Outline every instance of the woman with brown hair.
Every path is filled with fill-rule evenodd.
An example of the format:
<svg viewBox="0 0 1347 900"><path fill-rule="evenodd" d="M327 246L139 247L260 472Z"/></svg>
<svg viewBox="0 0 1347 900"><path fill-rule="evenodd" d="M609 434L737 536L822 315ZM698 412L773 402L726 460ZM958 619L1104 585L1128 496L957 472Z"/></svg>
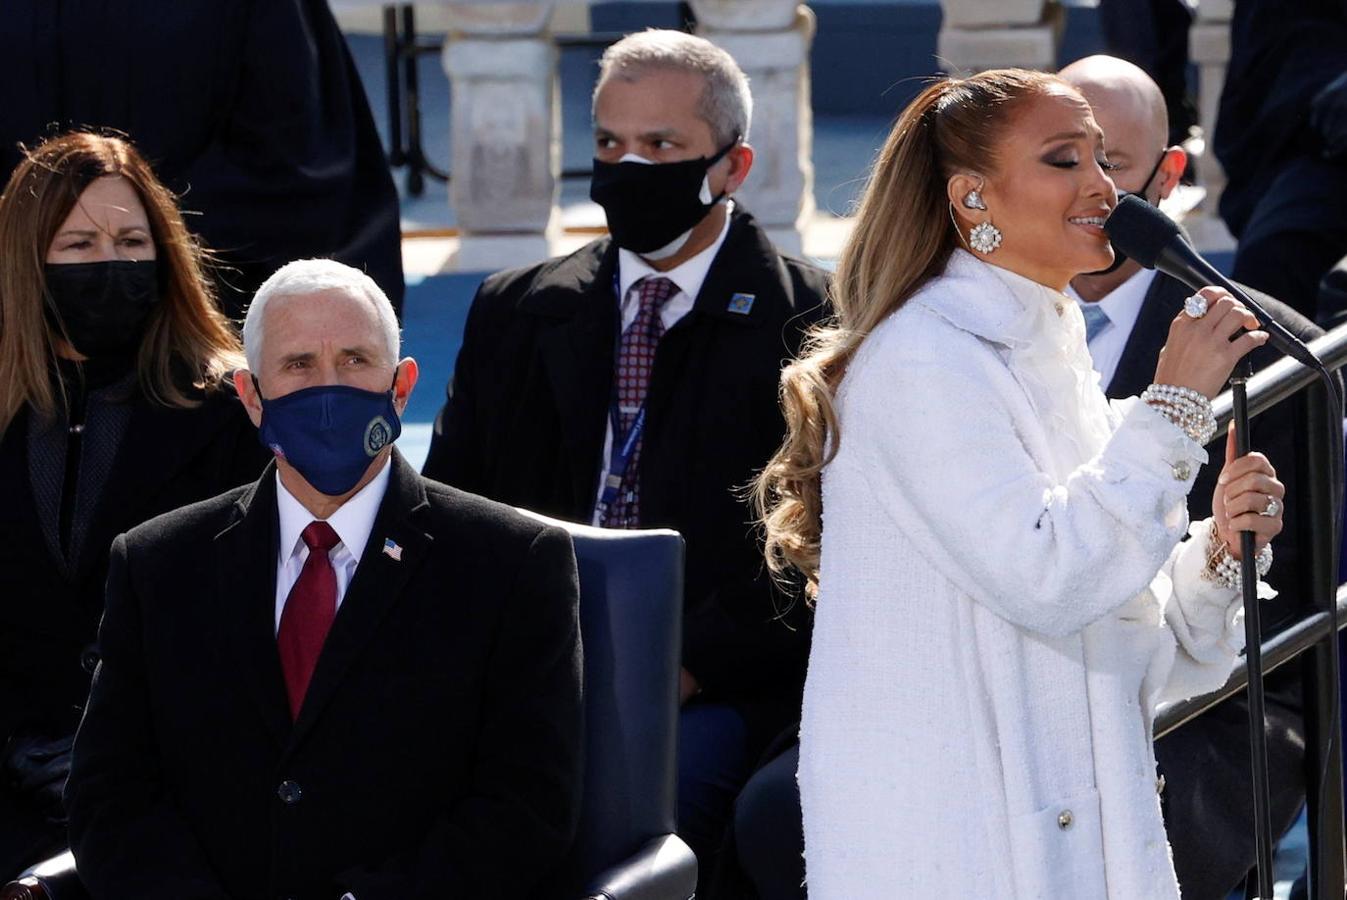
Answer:
<svg viewBox="0 0 1347 900"><path fill-rule="evenodd" d="M70 744L97 660L94 647L109 545L117 534L166 511L225 491L257 476L268 458L230 386L229 374L243 362L237 335L217 307L203 269L203 251L188 231L173 197L130 143L117 137L80 132L54 137L33 149L13 172L0 201L0 550L0 881L63 845L65 839L60 794L68 767Z"/></svg>
<svg viewBox="0 0 1347 900"><path fill-rule="evenodd" d="M1220 686L1242 641L1235 557L1240 529L1256 532L1260 574L1270 562L1266 544L1280 529L1284 490L1264 457L1227 454L1211 519L1189 526L1185 501L1215 425L1210 405L1238 358L1268 339L1249 312L1222 291L1205 288L1175 320L1151 387L1139 397L1109 405L1089 362L1082 313L1062 292L1072 276L1108 267L1114 256L1102 226L1116 201L1101 134L1080 94L1042 72L1003 70L933 83L902 113L877 160L834 282L836 322L815 334L812 350L782 373L782 399L791 430L756 485L772 568L802 572L817 603L802 721L799 772L809 893L814 900L909 897L1177 898L1158 801L1149 729L1157 703Z"/></svg>

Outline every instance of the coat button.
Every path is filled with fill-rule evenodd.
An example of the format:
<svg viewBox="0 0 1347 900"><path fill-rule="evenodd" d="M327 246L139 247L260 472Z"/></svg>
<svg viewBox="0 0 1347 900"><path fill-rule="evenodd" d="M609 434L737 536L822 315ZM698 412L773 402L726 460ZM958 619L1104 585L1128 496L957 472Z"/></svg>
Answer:
<svg viewBox="0 0 1347 900"><path fill-rule="evenodd" d="M1070 828L1073 823L1073 813L1069 810L1065 810L1059 814L1057 822L1060 830L1066 830Z"/></svg>
<svg viewBox="0 0 1347 900"><path fill-rule="evenodd" d="M93 674L100 660L100 655L92 645L88 645L80 654L80 664L82 669L89 674Z"/></svg>
<svg viewBox="0 0 1347 900"><path fill-rule="evenodd" d="M1172 473L1175 480L1182 481L1186 481L1190 476L1192 471L1190 463L1186 460L1180 460L1172 465Z"/></svg>
<svg viewBox="0 0 1347 900"><path fill-rule="evenodd" d="M299 802L302 796L302 787L297 783L290 780L286 780L281 783L277 790L277 796L283 803L289 806L294 806Z"/></svg>

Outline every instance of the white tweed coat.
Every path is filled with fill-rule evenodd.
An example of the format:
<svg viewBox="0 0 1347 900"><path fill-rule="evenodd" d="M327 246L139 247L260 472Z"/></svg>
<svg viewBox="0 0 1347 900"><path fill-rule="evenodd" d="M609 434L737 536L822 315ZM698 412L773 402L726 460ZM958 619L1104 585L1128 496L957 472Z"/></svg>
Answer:
<svg viewBox="0 0 1347 900"><path fill-rule="evenodd" d="M1109 405L1090 366L1080 311L1061 294L956 250L946 271L871 333L838 390L840 450L823 474L824 524L819 598L803 709L799 778L804 816L807 883L811 900L926 898L1174 899L1178 893L1158 802L1150 726L1158 702L1206 692L1222 684L1243 639L1237 594L1199 578L1207 550L1205 521L1187 542L1186 498L1206 451L1137 398Z"/></svg>

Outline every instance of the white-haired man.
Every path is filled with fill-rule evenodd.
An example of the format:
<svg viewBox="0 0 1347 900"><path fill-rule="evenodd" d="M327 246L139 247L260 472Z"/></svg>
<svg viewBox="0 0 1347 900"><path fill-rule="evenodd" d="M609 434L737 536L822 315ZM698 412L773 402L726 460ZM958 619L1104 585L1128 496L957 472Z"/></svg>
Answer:
<svg viewBox="0 0 1347 900"><path fill-rule="evenodd" d="M819 269L779 253L753 219L731 201L755 162L748 138L752 102L746 77L728 54L700 37L656 29L628 36L605 51L593 103L595 156L591 195L604 209L611 234L567 257L491 276L478 292L423 474L487 496L562 518L612 527L673 527L683 534L687 544L677 830L698 854L703 875L710 871L732 799L767 740L797 718L810 629L806 604L772 590L739 489L764 465L785 434L776 396L781 364L796 353L809 326L820 318L827 277Z"/></svg>
<svg viewBox="0 0 1347 900"><path fill-rule="evenodd" d="M283 267L259 289L243 327L249 367L235 378L246 408L277 459L258 482L150 521L117 539L113 549L97 674L76 743L67 794L73 847L82 878L96 898L252 898L524 897L566 850L578 817L581 725L576 571L568 536L495 503L422 479L392 446L418 370L410 358L399 360L398 328L388 299L367 276L336 262L310 259Z"/></svg>

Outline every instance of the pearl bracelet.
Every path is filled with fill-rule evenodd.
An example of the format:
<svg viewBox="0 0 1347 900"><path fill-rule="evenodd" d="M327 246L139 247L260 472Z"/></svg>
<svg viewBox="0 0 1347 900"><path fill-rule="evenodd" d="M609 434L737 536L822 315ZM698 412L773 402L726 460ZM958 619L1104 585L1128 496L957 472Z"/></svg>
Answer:
<svg viewBox="0 0 1347 900"><path fill-rule="evenodd" d="M1216 419L1209 399L1197 391L1190 388L1163 384L1151 384L1141 393L1141 400L1154 408L1187 434L1196 443L1204 445L1211 441L1217 430Z"/></svg>
<svg viewBox="0 0 1347 900"><path fill-rule="evenodd" d="M1214 519L1211 524L1209 540L1210 553L1201 576L1207 580L1234 590L1240 590L1242 586L1242 564L1231 555L1224 541L1220 537ZM1255 571L1260 579L1270 570L1273 558L1273 552L1270 544L1263 547L1255 558Z"/></svg>

